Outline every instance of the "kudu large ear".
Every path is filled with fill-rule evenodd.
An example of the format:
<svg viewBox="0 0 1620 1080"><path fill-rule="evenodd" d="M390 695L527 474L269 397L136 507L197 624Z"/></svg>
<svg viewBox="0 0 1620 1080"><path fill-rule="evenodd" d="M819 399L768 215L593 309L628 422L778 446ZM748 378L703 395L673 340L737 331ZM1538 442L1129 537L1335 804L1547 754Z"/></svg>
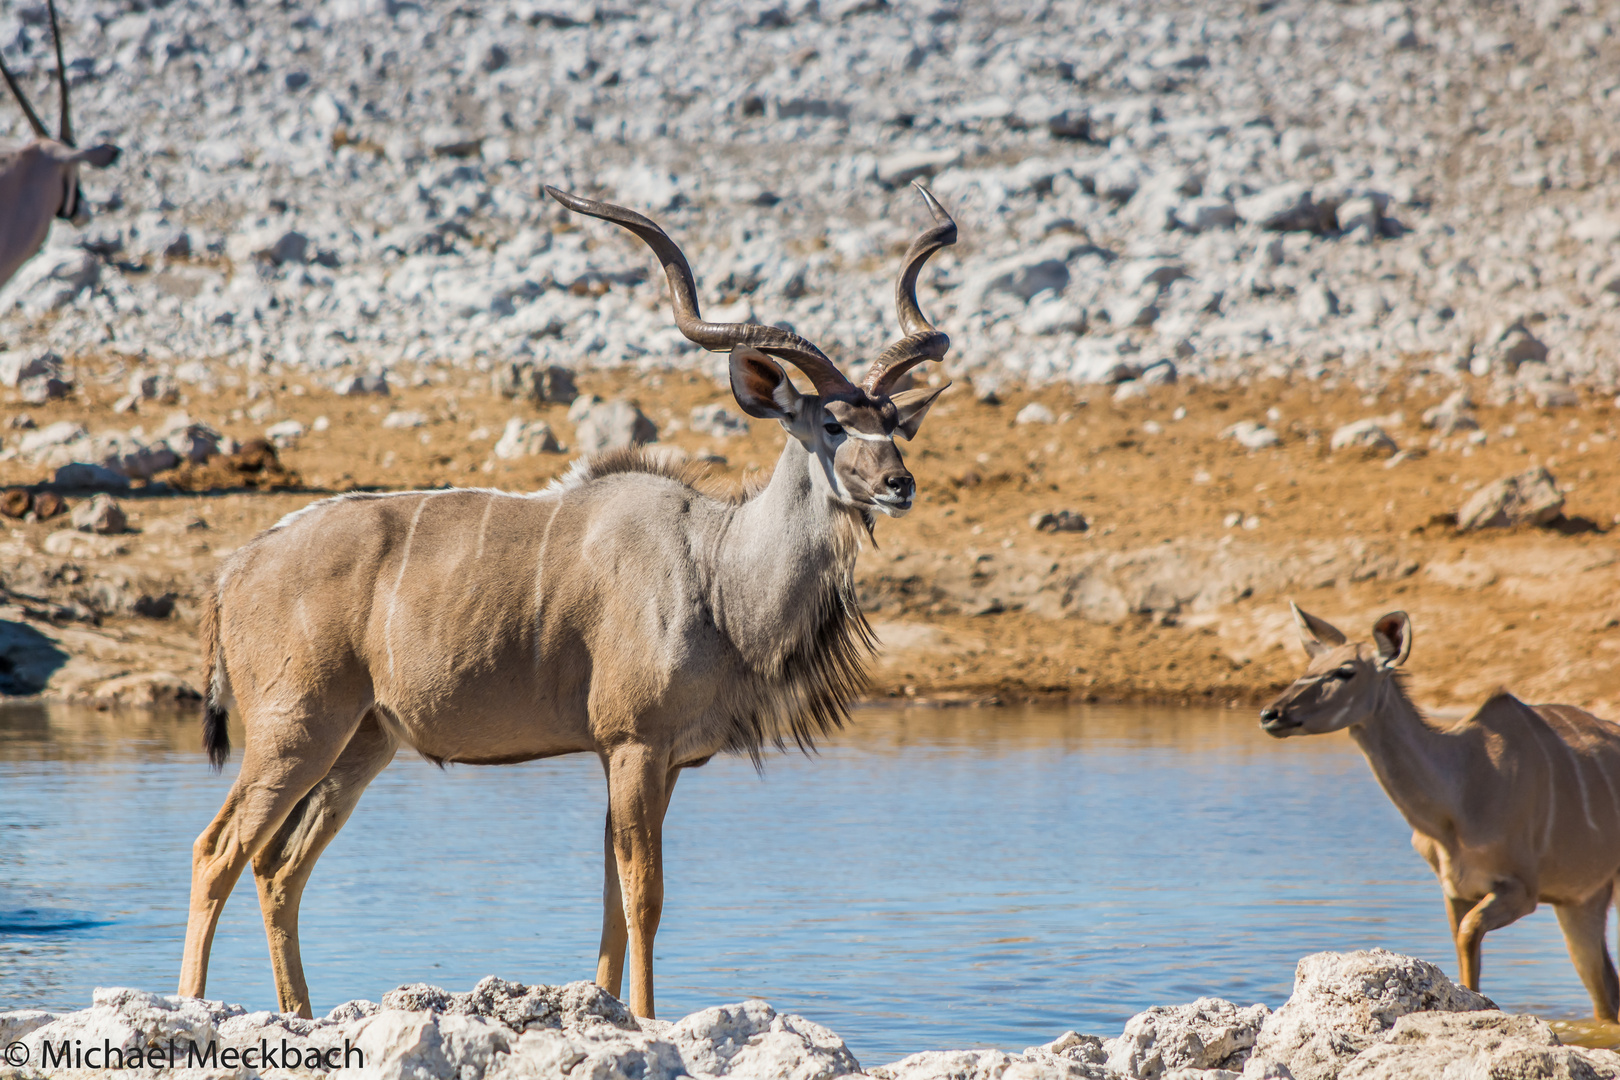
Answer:
<svg viewBox="0 0 1620 1080"><path fill-rule="evenodd" d="M896 433L908 440L913 439L933 402L951 384L947 383L937 389L919 388L908 390L892 396L891 400L896 407L897 415Z"/></svg>
<svg viewBox="0 0 1620 1080"><path fill-rule="evenodd" d="M1345 635L1326 621L1308 614L1290 600L1290 606L1300 635L1301 643L1309 655L1313 658L1347 642Z"/></svg>
<svg viewBox="0 0 1620 1080"><path fill-rule="evenodd" d="M1409 616L1403 611L1395 611L1380 617L1374 624L1373 637L1381 665L1390 668L1396 667L1404 663L1410 653L1412 641L1412 630Z"/></svg>
<svg viewBox="0 0 1620 1080"><path fill-rule="evenodd" d="M73 160L98 168L106 168L117 161L121 152L118 147L110 144L99 144L74 153Z"/></svg>
<svg viewBox="0 0 1620 1080"><path fill-rule="evenodd" d="M802 397L794 387L781 365L756 348L738 345L730 352L730 380L733 393L740 407L750 416L763 419L791 420L798 415Z"/></svg>

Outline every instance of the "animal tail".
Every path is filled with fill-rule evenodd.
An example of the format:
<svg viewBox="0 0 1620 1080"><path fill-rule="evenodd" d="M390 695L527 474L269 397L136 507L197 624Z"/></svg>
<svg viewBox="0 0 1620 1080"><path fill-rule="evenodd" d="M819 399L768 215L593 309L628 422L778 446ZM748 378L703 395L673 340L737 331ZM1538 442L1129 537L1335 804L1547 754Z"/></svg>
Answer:
<svg viewBox="0 0 1620 1080"><path fill-rule="evenodd" d="M203 717L203 744L214 772L220 772L231 754L227 723L228 712L223 702L226 696L226 673L223 653L220 646L219 621L219 591L217 586L210 589L203 603L199 629L202 647L207 689L205 694Z"/></svg>

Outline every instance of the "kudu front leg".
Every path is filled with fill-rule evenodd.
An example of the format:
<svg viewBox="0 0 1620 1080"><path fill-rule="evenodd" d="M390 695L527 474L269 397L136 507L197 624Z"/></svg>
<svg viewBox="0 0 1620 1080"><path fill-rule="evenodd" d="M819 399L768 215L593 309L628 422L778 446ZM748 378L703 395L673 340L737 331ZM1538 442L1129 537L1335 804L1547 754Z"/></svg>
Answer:
<svg viewBox="0 0 1620 1080"><path fill-rule="evenodd" d="M610 799L608 829L618 879L631 979L629 1006L635 1015L654 1018L653 965L653 944L661 915L663 892L661 840L671 778L666 757L642 745L620 747L611 755L608 766ZM599 961L599 974L613 978L613 959L605 950L610 946L610 916L604 916L603 954Z"/></svg>
<svg viewBox="0 0 1620 1080"><path fill-rule="evenodd" d="M1467 988L1478 992L1480 985L1482 945L1484 934L1508 925L1533 912L1537 904L1534 892L1519 880L1498 881L1494 890L1474 905L1466 900L1449 898L1455 941L1459 959L1461 981Z"/></svg>
<svg viewBox="0 0 1620 1080"><path fill-rule="evenodd" d="M610 808L605 816L604 847L603 916L596 984L615 997L622 997L622 982L628 933L616 854L612 812Z"/></svg>
<svg viewBox="0 0 1620 1080"><path fill-rule="evenodd" d="M621 996L628 932L615 848L612 813L610 808L605 818L604 843L603 921L596 984L615 997ZM664 810L666 814L675 784L681 770L677 767L668 771L664 789Z"/></svg>
<svg viewBox="0 0 1620 1080"><path fill-rule="evenodd" d="M1592 1000L1595 1019L1614 1022L1620 1009L1620 980L1606 944L1606 928L1612 895L1612 882L1582 903L1569 905L1554 905L1571 959Z"/></svg>

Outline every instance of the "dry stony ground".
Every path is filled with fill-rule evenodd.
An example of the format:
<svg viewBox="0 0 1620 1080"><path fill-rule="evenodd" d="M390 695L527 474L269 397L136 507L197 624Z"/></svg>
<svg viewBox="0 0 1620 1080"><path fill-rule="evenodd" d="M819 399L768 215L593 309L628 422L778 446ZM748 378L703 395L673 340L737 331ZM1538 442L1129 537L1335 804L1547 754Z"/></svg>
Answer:
<svg viewBox="0 0 1620 1080"><path fill-rule="evenodd" d="M986 404L962 385L941 398L907 457L922 489L918 509L901 521L882 521L858 568L862 595L884 647L873 666L872 695L940 700L1036 697L1258 703L1301 670L1287 611L1288 598L1356 633L1392 607L1411 612L1418 632L1411 666L1418 700L1433 707L1460 710L1501 684L1532 701L1571 701L1619 717L1620 565L1610 531L1620 513L1617 410L1612 400L1588 395L1578 407L1480 406L1484 444L1434 439L1417 418L1455 385L1418 379L1376 398L1334 381L1159 385L1134 401L1114 402L1108 387L1054 387ZM11 631L70 657L50 676L48 694L140 697L120 676L168 670L198 683L193 605L218 559L285 513L326 494L361 487L400 489L450 484L532 489L568 467L568 454L497 461L490 448L511 415L545 417L566 443L574 432L564 406L524 407L490 393L486 377L441 371L387 397L342 397L298 375L268 376L253 393L273 396L280 416L330 423L282 455L305 486L289 492L133 493L124 500L135 533L44 548L66 521L10 522L2 556ZM719 455L707 482L722 489L772 466L783 437L776 425L754 421L747 434L720 441L685 428L694 405L730 402L727 390L696 374L605 373L583 376L581 391L636 399L663 431L661 443L687 453ZM1550 526L1458 535L1444 517L1484 482L1544 463L1566 490L1565 518ZM83 379L74 398L26 409L38 425L74 418L93 430L161 422L166 411L147 402L143 416L113 418L107 410L122 381ZM242 439L255 436L245 388L193 395L181 406ZM1327 446L1338 425L1377 415L1412 456L1397 460ZM1283 436L1281 446L1251 453L1219 433L1245 418L1266 423ZM173 595L175 608L165 619L111 614L93 626L85 610L129 611L137 597ZM1086 532L1037 532L1032 516L1061 509L1083 514ZM0 484L34 484L49 476L16 458L0 462ZM380 421L391 410L421 410L431 421L421 429L385 430ZM1047 406L1055 422L1018 424L1014 417L1032 400ZM24 411L9 402L2 423Z"/></svg>

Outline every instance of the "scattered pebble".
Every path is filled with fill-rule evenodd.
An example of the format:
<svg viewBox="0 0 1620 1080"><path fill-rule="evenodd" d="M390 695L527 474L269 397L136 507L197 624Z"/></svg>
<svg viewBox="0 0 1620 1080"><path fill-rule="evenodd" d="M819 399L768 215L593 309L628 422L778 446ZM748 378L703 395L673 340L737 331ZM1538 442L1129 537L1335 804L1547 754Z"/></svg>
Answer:
<svg viewBox="0 0 1620 1080"><path fill-rule="evenodd" d="M508 460L545 453L556 454L564 452L564 448L557 440L550 425L543 421L526 422L521 418L515 417L508 420L502 435L493 448L494 455L504 460Z"/></svg>
<svg viewBox="0 0 1620 1080"><path fill-rule="evenodd" d="M89 500L74 508L70 519L74 528L80 531L102 535L116 535L128 531L127 517L121 507L110 495L96 494Z"/></svg>
<svg viewBox="0 0 1620 1080"><path fill-rule="evenodd" d="M1336 451L1344 449L1358 449L1370 453L1394 454L1399 448L1397 443L1375 419L1363 419L1342 426L1335 431L1330 440L1330 449Z"/></svg>
<svg viewBox="0 0 1620 1080"><path fill-rule="evenodd" d="M304 425L296 419L289 419L270 426L265 429L265 437L275 446L282 449L288 449L296 446L298 441L305 433Z"/></svg>
<svg viewBox="0 0 1620 1080"><path fill-rule="evenodd" d="M1461 531L1545 524L1559 517L1563 512L1564 498L1551 473L1545 468L1537 467L1515 475L1502 478L1479 489L1457 512L1457 529Z"/></svg>
<svg viewBox="0 0 1620 1080"><path fill-rule="evenodd" d="M1088 531L1090 527L1089 521L1079 512L1066 510L1033 514L1030 519L1030 526L1037 531L1050 532L1071 532L1076 533Z"/></svg>
<svg viewBox="0 0 1620 1080"><path fill-rule="evenodd" d="M1279 445L1281 441L1276 431L1252 421L1240 421L1221 431L1220 437L1232 439L1251 451L1261 450ZM1197 482L1209 482L1205 480Z"/></svg>

